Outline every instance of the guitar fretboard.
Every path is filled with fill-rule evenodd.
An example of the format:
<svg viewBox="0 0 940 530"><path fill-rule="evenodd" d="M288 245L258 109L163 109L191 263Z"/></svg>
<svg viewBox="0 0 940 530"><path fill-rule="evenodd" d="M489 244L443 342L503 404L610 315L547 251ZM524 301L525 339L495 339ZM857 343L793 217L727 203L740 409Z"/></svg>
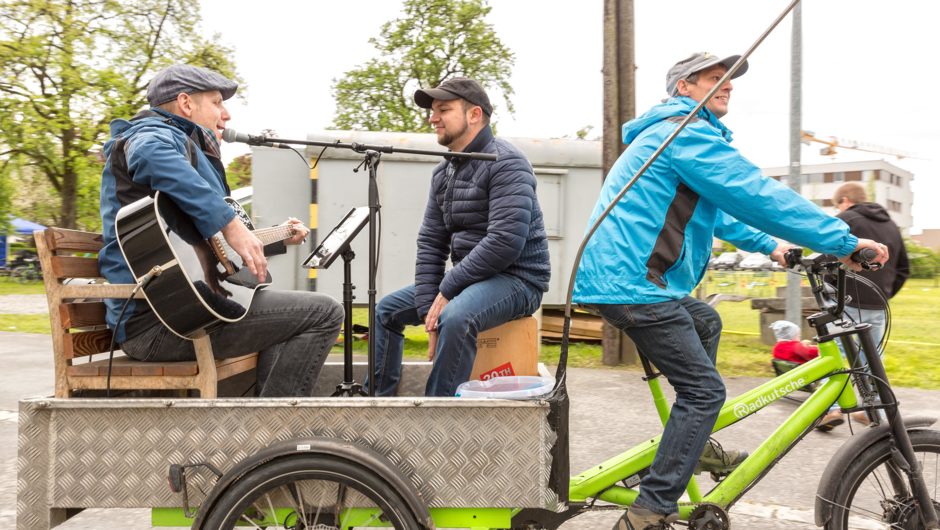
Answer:
<svg viewBox="0 0 940 530"><path fill-rule="evenodd" d="M285 240L291 238L294 234L294 229L289 225L282 225L273 227L254 230L252 233L265 245L276 242Z"/></svg>

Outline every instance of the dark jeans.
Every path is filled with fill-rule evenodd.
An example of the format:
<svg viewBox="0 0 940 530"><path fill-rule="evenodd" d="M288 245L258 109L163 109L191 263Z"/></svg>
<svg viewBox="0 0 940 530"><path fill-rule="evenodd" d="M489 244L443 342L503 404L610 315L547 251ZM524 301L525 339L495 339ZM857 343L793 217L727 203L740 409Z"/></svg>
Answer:
<svg viewBox="0 0 940 530"><path fill-rule="evenodd" d="M715 366L718 345L722 326L718 313L706 303L690 297L679 300L643 305L593 305L609 323L625 332L635 343L639 351L663 373L676 392L676 399L663 432L659 447L649 473L642 479L635 504L661 514L669 514L678 511L677 501L685 489L714 425L726 396L723 382Z"/></svg>
<svg viewBox="0 0 940 530"><path fill-rule="evenodd" d="M246 316L237 322L224 324L209 334L214 354L217 358L234 357L259 351L256 393L258 397L311 396L327 355L337 337L344 318L343 306L330 297L317 293L298 291L282 291L266 289L257 292ZM158 322L123 342L121 346L127 355L140 361L191 361L195 359L195 352L191 341L180 338Z"/></svg>
<svg viewBox="0 0 940 530"><path fill-rule="evenodd" d="M447 304L439 317L437 347L432 370L424 392L429 396L453 396L458 386L469 379L475 359L478 333L518 318L532 314L541 304L542 292L520 278L507 274L499 274L468 287ZM376 329L371 338L375 341L376 396L395 396L401 373L405 326L421 324L415 302L415 286L410 285L382 298L376 309Z"/></svg>

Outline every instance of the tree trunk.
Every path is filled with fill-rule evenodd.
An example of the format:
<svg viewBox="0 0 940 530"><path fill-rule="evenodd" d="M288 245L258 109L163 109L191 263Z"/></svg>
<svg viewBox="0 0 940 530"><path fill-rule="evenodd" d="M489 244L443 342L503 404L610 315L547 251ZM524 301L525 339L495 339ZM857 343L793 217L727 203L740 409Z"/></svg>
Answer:
<svg viewBox="0 0 940 530"><path fill-rule="evenodd" d="M62 146L62 173L60 178L61 186L60 194L61 204L59 225L63 228L77 229L77 199L78 175L74 163L74 130L66 129L61 136Z"/></svg>

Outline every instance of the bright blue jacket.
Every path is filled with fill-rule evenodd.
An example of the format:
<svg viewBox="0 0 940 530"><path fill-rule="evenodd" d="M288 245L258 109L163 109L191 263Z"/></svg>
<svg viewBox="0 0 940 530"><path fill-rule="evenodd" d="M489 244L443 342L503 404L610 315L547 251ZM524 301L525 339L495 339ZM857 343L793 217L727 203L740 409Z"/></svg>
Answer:
<svg viewBox="0 0 940 530"><path fill-rule="evenodd" d="M99 267L104 277L111 283L135 283L117 243L114 223L117 211L122 207L156 191L166 194L184 211L188 212L197 230L207 239L218 232L235 217L235 212L223 199L229 192L221 159L208 153L219 153L219 147L214 134L183 118L156 108L141 113L130 121L119 119L111 122L111 139L103 146L107 160L102 176L100 201L104 245L99 255ZM148 310L145 303L131 302L119 327L115 326L123 300L105 300L108 307L107 319L109 326L116 331L116 342L125 341L124 325L132 314Z"/></svg>
<svg viewBox="0 0 940 530"><path fill-rule="evenodd" d="M820 208L777 181L763 176L760 170L730 145L731 133L711 112L703 108L611 211L587 245L577 273L573 299L582 303L613 304L648 304L683 298L699 283L707 267L714 235L745 250L770 254L777 245L768 234L823 252L847 257L858 243L844 222L823 212ZM610 170L592 214L589 228L623 187L698 103L687 97L671 98L623 126L623 142L629 145Z"/></svg>

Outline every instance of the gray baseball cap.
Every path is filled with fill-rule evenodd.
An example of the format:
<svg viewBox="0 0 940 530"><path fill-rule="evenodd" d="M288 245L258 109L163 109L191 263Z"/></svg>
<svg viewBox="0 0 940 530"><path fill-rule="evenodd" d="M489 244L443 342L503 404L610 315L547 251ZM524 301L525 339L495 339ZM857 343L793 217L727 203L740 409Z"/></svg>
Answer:
<svg viewBox="0 0 940 530"><path fill-rule="evenodd" d="M216 72L205 68L183 64L177 64L166 68L155 75L148 85L147 96L148 102L154 107L172 101L181 93L189 94L217 90L221 93L223 100L227 100L233 96L238 88L238 84Z"/></svg>
<svg viewBox="0 0 940 530"><path fill-rule="evenodd" d="M714 55L707 52L697 52L687 58L680 61L670 68L667 74L667 82L666 89L668 94L673 97L678 96L677 84L679 80L684 79L695 73L719 64L724 65L728 70L740 57L740 55L734 55L723 58ZM739 77L745 73L748 69L749 64L745 61L732 77L732 79Z"/></svg>

